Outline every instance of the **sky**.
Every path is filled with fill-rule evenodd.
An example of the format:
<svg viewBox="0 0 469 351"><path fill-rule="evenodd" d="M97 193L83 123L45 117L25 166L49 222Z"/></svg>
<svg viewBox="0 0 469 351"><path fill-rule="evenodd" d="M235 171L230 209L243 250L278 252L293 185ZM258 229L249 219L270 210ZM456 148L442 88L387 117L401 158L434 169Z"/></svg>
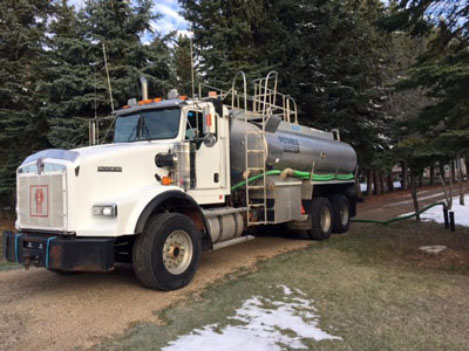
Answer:
<svg viewBox="0 0 469 351"><path fill-rule="evenodd" d="M154 8L155 12L161 14L161 18L156 23L152 23L153 28L158 32L163 35L168 33L173 30L177 31L181 34L189 34L188 28L188 24L180 14L178 13L179 9L178 0L154 0ZM74 5L78 10L82 7L85 1L86 0L68 0L70 4ZM145 41L149 39L148 33L143 39Z"/></svg>

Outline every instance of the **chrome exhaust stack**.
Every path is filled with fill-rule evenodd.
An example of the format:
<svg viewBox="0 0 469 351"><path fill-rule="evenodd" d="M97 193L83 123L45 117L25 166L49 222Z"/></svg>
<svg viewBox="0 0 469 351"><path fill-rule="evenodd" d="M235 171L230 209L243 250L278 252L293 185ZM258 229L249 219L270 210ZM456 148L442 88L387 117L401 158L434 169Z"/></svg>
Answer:
<svg viewBox="0 0 469 351"><path fill-rule="evenodd" d="M147 79L143 76L140 77L140 78L142 93L142 100L147 100L148 98L148 83Z"/></svg>

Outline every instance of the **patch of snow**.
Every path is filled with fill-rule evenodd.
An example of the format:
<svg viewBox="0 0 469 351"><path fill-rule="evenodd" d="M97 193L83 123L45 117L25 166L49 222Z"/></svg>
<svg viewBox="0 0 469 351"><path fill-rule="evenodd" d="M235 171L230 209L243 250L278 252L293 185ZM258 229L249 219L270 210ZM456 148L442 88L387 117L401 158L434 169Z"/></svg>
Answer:
<svg viewBox="0 0 469 351"><path fill-rule="evenodd" d="M469 227L469 203L464 206L459 204L459 196L453 197L452 204L452 209L448 211L454 211L455 220L455 224L458 225ZM422 221L434 221L438 223L444 223L443 211L441 206L435 206L420 215Z"/></svg>
<svg viewBox="0 0 469 351"><path fill-rule="evenodd" d="M235 325L228 325L220 330L220 325L216 324L207 325L201 328L195 329L187 335L181 336L176 340L170 342L168 346L164 347L162 351L189 351L193 350L216 351L221 350L228 351L249 350L256 351L280 351L285 350L285 346L289 349L308 349L302 341L303 339L324 340L342 340L342 338L328 334L318 327L318 317L312 300L294 295L306 296L305 292L297 289L293 290L284 285L277 286L283 290L284 296L279 299L259 296L254 296L245 301L240 308L236 311L236 315L226 319L235 321Z"/></svg>
<svg viewBox="0 0 469 351"><path fill-rule="evenodd" d="M427 253L433 254L437 254L446 249L447 249L447 247L442 245L431 245L427 246L423 246L419 247L419 251L420 250Z"/></svg>
<svg viewBox="0 0 469 351"><path fill-rule="evenodd" d="M393 183L394 189L400 189L402 186L400 181L394 181ZM367 183L360 183L360 188L361 192L366 192L367 190ZM372 183L372 188L373 190L374 186ZM387 187L387 184L386 185Z"/></svg>

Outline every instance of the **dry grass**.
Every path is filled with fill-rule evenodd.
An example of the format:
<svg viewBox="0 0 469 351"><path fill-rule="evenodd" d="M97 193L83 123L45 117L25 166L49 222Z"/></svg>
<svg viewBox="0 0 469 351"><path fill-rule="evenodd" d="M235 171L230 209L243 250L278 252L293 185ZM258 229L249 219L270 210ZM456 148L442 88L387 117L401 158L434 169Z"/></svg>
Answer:
<svg viewBox="0 0 469 351"><path fill-rule="evenodd" d="M452 233L442 230L440 225L429 223L419 224L409 221L387 227L372 225L355 225L351 233L333 237L328 241L317 243L304 250L283 255L259 264L259 268L256 272L233 276L216 285L209 288L200 296L194 296L185 304L165 309L160 315L167 325L141 324L134 325L123 338L107 340L102 346L102 350L157 350L180 335L207 324L218 323L222 326L228 322L226 317L232 315L244 300L254 295L272 295L274 285L284 284L292 288L299 288L315 301L323 330L342 337L343 341L304 341L311 350L466 350L468 343L469 318L466 312L469 308L469 298L467 294L469 287L468 265L469 229L458 228L458 232ZM434 256L426 256L418 252L418 246L440 244L450 247L446 253Z"/></svg>

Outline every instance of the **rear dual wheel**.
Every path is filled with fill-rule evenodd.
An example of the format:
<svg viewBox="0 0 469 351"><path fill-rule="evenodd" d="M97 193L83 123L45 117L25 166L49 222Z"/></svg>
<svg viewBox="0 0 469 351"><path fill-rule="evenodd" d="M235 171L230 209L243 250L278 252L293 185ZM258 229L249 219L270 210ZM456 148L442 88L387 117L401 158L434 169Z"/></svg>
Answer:
<svg viewBox="0 0 469 351"><path fill-rule="evenodd" d="M181 288L187 285L193 278L199 265L201 253L201 242L197 229L189 217L176 213L163 213L156 215L149 220L142 234L137 237L133 249L133 263L135 272L139 280L148 288L160 290L173 290Z"/></svg>
<svg viewBox="0 0 469 351"><path fill-rule="evenodd" d="M330 197L330 200L332 205L333 215L333 225L332 232L340 234L347 232L349 228L351 210L350 209L350 204L346 196L341 194L335 194Z"/></svg>
<svg viewBox="0 0 469 351"><path fill-rule="evenodd" d="M312 227L307 232L308 236L312 239L317 240L324 240L329 238L331 234L332 230L333 221L332 208L331 202L326 198L322 197L313 199L310 214L312 222Z"/></svg>
<svg viewBox="0 0 469 351"><path fill-rule="evenodd" d="M325 240L329 238L332 232L337 233L344 233L348 231L350 220L350 205L346 197L341 194L334 194L328 198L322 197L313 199L310 214L312 221L312 227L306 232L311 239L318 240Z"/></svg>

